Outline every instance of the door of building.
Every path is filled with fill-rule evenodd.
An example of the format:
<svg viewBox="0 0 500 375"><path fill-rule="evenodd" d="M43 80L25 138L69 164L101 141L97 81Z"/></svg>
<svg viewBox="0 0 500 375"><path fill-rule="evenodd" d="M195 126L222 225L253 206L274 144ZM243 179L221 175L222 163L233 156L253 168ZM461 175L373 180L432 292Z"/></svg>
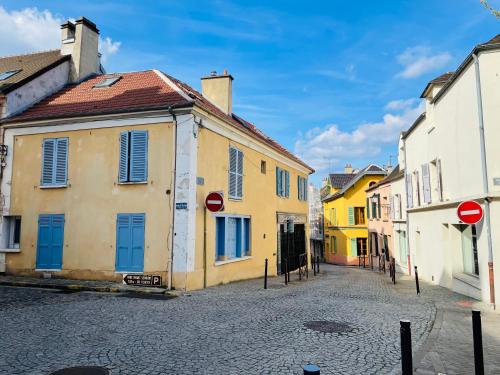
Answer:
<svg viewBox="0 0 500 375"><path fill-rule="evenodd" d="M306 247L305 224L293 224L293 231L290 230L292 226L288 225L285 232L285 225L281 223L279 235L280 241L279 262L280 268L277 270L281 273L285 273L285 261L288 261L288 265L289 271L293 271L299 268L300 263L299 256L306 253Z"/></svg>
<svg viewBox="0 0 500 375"><path fill-rule="evenodd" d="M36 262L36 268L44 270L61 270L62 266L62 257L64 237L64 214L44 214L39 216L38 225L37 255Z"/></svg>
<svg viewBox="0 0 500 375"><path fill-rule="evenodd" d="M116 263L115 267L117 272L143 272L144 264L145 214L117 214L117 230Z"/></svg>

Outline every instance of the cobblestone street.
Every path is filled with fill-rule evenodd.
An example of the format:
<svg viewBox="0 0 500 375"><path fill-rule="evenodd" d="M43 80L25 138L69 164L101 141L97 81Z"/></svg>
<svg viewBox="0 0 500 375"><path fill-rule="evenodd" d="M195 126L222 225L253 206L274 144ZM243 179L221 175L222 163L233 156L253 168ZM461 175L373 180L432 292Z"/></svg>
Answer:
<svg viewBox="0 0 500 375"><path fill-rule="evenodd" d="M389 278L372 271L322 265L320 277L309 275L309 281L298 282L298 275L292 275L292 284L284 288L281 278L271 278L269 290L262 290L262 280L246 281L208 289L166 300L128 298L118 294L103 294L87 292L68 293L30 288L0 287L0 314L3 349L0 354L0 374L46 374L61 368L80 365L97 365L109 368L112 374L300 374L302 366L309 362L319 364L322 374L396 374L400 367L399 319L411 320L415 352L425 347L438 353L423 353L422 373L431 373L440 350L440 336L434 337L433 323L436 316L440 316L441 331L453 328L453 321L447 328L446 315L441 313L434 300L449 299L449 303L470 312L470 300L438 287L422 286L422 297L415 296L412 281L400 281L396 287L391 284ZM485 349L486 361L500 349L485 336L485 347L491 345L490 353ZM470 329L470 319L463 318L461 324L468 326L456 334L462 335ZM468 366L473 366L472 356L457 353ZM467 367L459 366L461 372L448 372L470 374ZM323 332L329 328L338 329L337 333ZM342 323L326 325L318 321ZM495 313L492 319L498 324L498 317ZM454 369L444 363L445 370ZM492 375L498 368L490 367ZM443 356L440 361L450 357Z"/></svg>

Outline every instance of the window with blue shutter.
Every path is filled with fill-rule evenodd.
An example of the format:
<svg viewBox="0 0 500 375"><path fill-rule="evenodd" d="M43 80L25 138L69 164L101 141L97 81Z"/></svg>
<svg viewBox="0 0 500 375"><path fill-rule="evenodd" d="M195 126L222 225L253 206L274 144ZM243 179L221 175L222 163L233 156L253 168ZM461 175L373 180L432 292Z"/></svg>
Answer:
<svg viewBox="0 0 500 375"><path fill-rule="evenodd" d="M246 217L226 215L228 216L220 216L216 217L216 260L221 261L240 258L250 256L251 252L251 227L250 218Z"/></svg>
<svg viewBox="0 0 500 375"><path fill-rule="evenodd" d="M120 132L119 175L119 183L138 182L146 182L148 174L148 132L143 130Z"/></svg>
<svg viewBox="0 0 500 375"><path fill-rule="evenodd" d="M43 147L41 181L41 186L67 186L67 180L68 156L69 141L68 138L51 138L49 139L44 139L43 143Z"/></svg>
<svg viewBox="0 0 500 375"><path fill-rule="evenodd" d="M297 180L298 182L298 199L300 200L307 201L307 178L305 178L300 176L299 175Z"/></svg>
<svg viewBox="0 0 500 375"><path fill-rule="evenodd" d="M229 149L229 198L234 199L242 199L243 193L243 152L232 146Z"/></svg>
<svg viewBox="0 0 500 375"><path fill-rule="evenodd" d="M276 185L277 195L281 197L284 197L289 198L290 194L290 176L289 171L284 170L278 167L276 167Z"/></svg>

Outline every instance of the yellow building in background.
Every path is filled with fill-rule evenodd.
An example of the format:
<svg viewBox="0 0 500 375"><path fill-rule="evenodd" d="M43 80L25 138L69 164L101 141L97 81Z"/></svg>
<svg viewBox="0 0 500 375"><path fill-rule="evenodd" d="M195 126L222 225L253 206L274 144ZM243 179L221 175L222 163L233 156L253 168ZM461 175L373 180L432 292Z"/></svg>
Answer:
<svg viewBox="0 0 500 375"><path fill-rule="evenodd" d="M353 171L351 166L347 164L344 173L330 174L326 180L321 192L324 214L325 262L343 265L357 265L359 261L358 257L367 255L368 242L367 213L366 189L384 178L386 174L385 169L375 165L370 165L359 171Z"/></svg>

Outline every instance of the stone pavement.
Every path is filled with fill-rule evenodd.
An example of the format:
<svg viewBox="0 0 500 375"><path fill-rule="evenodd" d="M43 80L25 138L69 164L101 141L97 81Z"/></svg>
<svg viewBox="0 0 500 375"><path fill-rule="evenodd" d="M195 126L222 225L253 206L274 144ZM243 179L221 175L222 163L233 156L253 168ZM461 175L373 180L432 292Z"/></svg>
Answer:
<svg viewBox="0 0 500 375"><path fill-rule="evenodd" d="M434 362L442 362L448 374L469 372L455 372L449 361L473 362L471 352L464 349L455 359L442 350L450 338L457 342L468 339L464 333L471 320L451 321L448 328L444 311L440 331L435 330L434 319L441 314L441 303L466 312L471 301L441 288L422 285L422 296L416 297L412 280L401 280L393 287L388 277L371 271L322 265L321 275L302 282L297 281L298 275L292 275L292 283L285 288L281 278L271 278L268 291L262 289L262 280L251 280L194 292L174 299L155 299L129 298L122 295L83 292L70 293L28 288L0 287L0 317L3 348L0 352L0 374L46 374L61 368L80 365L99 365L110 369L112 374L302 374L301 367L308 362L319 364L322 374L397 374L400 367L399 338L399 319L409 319L412 323L412 336L415 353L423 359L419 371L431 371ZM500 355L500 348L486 340L491 347L485 354L486 362L493 363ZM483 320L483 332L492 331L490 324L497 325L499 315L493 313ZM456 368L468 370L461 364Z"/></svg>

